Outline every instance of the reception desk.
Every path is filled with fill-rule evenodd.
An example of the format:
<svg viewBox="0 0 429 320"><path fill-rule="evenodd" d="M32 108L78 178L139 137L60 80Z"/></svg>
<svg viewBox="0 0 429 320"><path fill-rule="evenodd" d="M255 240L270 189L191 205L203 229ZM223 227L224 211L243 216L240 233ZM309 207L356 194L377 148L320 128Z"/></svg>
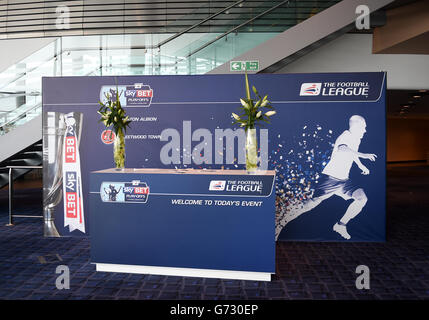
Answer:
<svg viewBox="0 0 429 320"><path fill-rule="evenodd" d="M242 170L223 170L125 169L121 171L109 169L90 173L90 208L91 262L96 264L97 271L120 272L164 275L205 277L269 281L275 270L275 171L266 171L256 174L248 174Z"/></svg>

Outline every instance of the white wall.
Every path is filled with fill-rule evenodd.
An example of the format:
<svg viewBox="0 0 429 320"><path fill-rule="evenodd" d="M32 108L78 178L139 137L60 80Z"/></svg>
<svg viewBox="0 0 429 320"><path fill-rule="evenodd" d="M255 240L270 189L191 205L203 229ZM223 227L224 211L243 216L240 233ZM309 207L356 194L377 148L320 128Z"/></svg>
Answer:
<svg viewBox="0 0 429 320"><path fill-rule="evenodd" d="M277 73L307 73L330 72L368 72L387 71L387 89L429 89L429 55L382 54L372 54L372 34L345 34L339 38L315 50L281 69Z"/></svg>
<svg viewBox="0 0 429 320"><path fill-rule="evenodd" d="M31 39L16 39L0 40L0 72L2 72L10 66L22 60L36 51L44 47L57 38L33 38Z"/></svg>

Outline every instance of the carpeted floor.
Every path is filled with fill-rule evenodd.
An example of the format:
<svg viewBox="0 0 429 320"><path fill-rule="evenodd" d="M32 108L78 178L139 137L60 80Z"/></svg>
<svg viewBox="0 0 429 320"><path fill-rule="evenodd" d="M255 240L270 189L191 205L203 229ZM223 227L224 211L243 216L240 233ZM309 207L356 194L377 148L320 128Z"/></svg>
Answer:
<svg viewBox="0 0 429 320"><path fill-rule="evenodd" d="M14 227L7 227L8 198L7 190L0 190L0 299L283 299L429 299L429 166L414 167L396 167L388 169L387 195L387 243L331 243L285 242L277 243L276 273L271 282L243 281L95 272L95 266L89 263L89 240L85 238L71 238L47 239L42 236L42 221L38 219L18 218ZM41 189L16 189L14 213L41 215ZM356 290L356 265L366 264L370 269L370 290ZM70 290L57 290L55 283L57 276L55 272L58 265L67 265L70 269Z"/></svg>

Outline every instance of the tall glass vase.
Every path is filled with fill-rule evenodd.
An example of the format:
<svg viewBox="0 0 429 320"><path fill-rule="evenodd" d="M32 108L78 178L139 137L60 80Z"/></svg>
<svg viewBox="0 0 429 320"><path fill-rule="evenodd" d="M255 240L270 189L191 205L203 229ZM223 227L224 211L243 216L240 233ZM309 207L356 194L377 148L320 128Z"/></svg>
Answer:
<svg viewBox="0 0 429 320"><path fill-rule="evenodd" d="M114 159L115 165L117 170L121 170L124 169L125 165L125 139L123 131L120 128L115 137L113 151L114 149Z"/></svg>
<svg viewBox="0 0 429 320"><path fill-rule="evenodd" d="M257 171L258 167L257 168L258 155L257 140L256 129L252 128L248 128L246 132L246 146L245 144L246 152L246 168L247 172L251 173Z"/></svg>

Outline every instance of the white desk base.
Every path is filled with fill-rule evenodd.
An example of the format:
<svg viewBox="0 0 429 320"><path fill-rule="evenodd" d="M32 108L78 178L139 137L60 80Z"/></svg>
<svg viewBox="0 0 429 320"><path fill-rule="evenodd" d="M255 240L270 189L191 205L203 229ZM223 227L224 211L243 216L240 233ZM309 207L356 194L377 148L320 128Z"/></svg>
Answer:
<svg viewBox="0 0 429 320"><path fill-rule="evenodd" d="M196 277L230 279L258 281L271 281L271 273L257 272L222 270L183 268L162 267L150 266L132 265L114 264L96 263L96 271L107 272L129 273L161 275L170 276Z"/></svg>

